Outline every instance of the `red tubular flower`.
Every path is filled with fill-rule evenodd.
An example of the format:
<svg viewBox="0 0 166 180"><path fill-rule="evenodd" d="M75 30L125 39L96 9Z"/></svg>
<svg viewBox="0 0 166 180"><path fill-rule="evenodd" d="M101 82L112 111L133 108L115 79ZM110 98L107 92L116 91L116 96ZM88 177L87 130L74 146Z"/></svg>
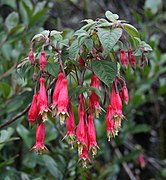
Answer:
<svg viewBox="0 0 166 180"><path fill-rule="evenodd" d="M119 94L117 92L116 94L114 83L112 86L112 91L110 99L110 105L108 106L107 113L106 123L107 129L107 134L109 138L110 141L110 137L117 135L118 135L118 132L121 126L121 121L124 117L122 113L122 101Z"/></svg>
<svg viewBox="0 0 166 180"><path fill-rule="evenodd" d="M28 119L29 123L34 123L35 122L38 115L37 102L37 95L35 94L33 95L33 99L31 105L31 106L28 112Z"/></svg>
<svg viewBox="0 0 166 180"><path fill-rule="evenodd" d="M118 93L116 93L116 92L114 84L112 86L112 91L110 99L110 105L112 106L113 112L113 116L116 115L120 116L118 117L123 117L122 110L122 102L120 97Z"/></svg>
<svg viewBox="0 0 166 180"><path fill-rule="evenodd" d="M62 84L62 79L63 81L64 77L63 73L59 73L57 82L56 83L53 94L53 101L52 106L53 112L53 116L56 116L57 112L57 108L56 107L58 103L59 92L60 92Z"/></svg>
<svg viewBox="0 0 166 180"><path fill-rule="evenodd" d="M108 141L110 141L110 138L115 137L114 127L115 123L113 118L112 120L113 114L112 106L110 104L107 109L106 121L106 125L107 133Z"/></svg>
<svg viewBox="0 0 166 180"><path fill-rule="evenodd" d="M128 90L126 86L126 84L124 84L123 89L123 96L125 104L128 104L129 99Z"/></svg>
<svg viewBox="0 0 166 180"><path fill-rule="evenodd" d="M80 154L79 162L81 159L82 161L83 167L87 167L87 159L90 163L90 160L88 152L89 148L88 133L88 129L87 125L84 126L85 132L84 141L86 146L83 146L82 151Z"/></svg>
<svg viewBox="0 0 166 180"><path fill-rule="evenodd" d="M72 145L72 149L73 148L73 144L75 136L75 131L74 130L75 126L75 122L74 115L72 108L72 104L70 102L69 113L69 117L66 118L66 130L67 130L66 134L68 143Z"/></svg>
<svg viewBox="0 0 166 180"><path fill-rule="evenodd" d="M144 168L145 166L145 161L143 153L140 153L139 157L139 161L141 168Z"/></svg>
<svg viewBox="0 0 166 180"><path fill-rule="evenodd" d="M61 89L59 93L58 100L58 115L60 115L60 124L62 125L64 123L66 116L69 116L67 111L68 101L68 81L64 78L61 83L62 85L61 84Z"/></svg>
<svg viewBox="0 0 166 180"><path fill-rule="evenodd" d="M99 148L96 141L96 135L95 128L93 120L93 115L89 115L88 118L88 134L89 146L89 150L93 149L92 150L92 154L93 156L97 154L97 147L99 150Z"/></svg>
<svg viewBox="0 0 166 180"><path fill-rule="evenodd" d="M44 78L42 76L40 79L40 89L38 93L37 102L39 114L41 114L44 121L45 120L47 119L48 105L48 100L45 86L44 82Z"/></svg>
<svg viewBox="0 0 166 180"><path fill-rule="evenodd" d="M82 57L79 57L79 65L80 67L84 67L85 66L85 62Z"/></svg>
<svg viewBox="0 0 166 180"><path fill-rule="evenodd" d="M47 61L45 52L43 49L42 52L41 51L39 62L40 66L40 70L44 71L45 70Z"/></svg>
<svg viewBox="0 0 166 180"><path fill-rule="evenodd" d="M129 62L132 67L132 68L136 69L136 59L134 55L133 56L133 52L129 47L128 52L128 56Z"/></svg>
<svg viewBox="0 0 166 180"><path fill-rule="evenodd" d="M127 70L128 66L128 60L125 50L122 48L120 51L120 60L122 64L123 65L124 65Z"/></svg>
<svg viewBox="0 0 166 180"><path fill-rule="evenodd" d="M30 48L29 56L29 60L30 64L34 64L34 57L33 48Z"/></svg>
<svg viewBox="0 0 166 180"><path fill-rule="evenodd" d="M79 121L76 131L76 137L78 145L78 151L79 155L82 154L83 146L84 146L86 145L85 140L85 132L84 117L84 112L79 112L79 116L77 117L79 117Z"/></svg>
<svg viewBox="0 0 166 180"><path fill-rule="evenodd" d="M101 112L101 108L99 104L99 98L97 94L96 94L94 90L93 89L89 99L90 101L90 108L95 111L96 118L99 118L99 113ZM99 81L98 77L94 74L93 74L91 79L91 83L90 86L93 87L94 87L99 90Z"/></svg>
<svg viewBox="0 0 166 180"><path fill-rule="evenodd" d="M47 148L44 144L45 134L45 129L44 122L42 122L42 123L37 125L36 132L36 143L31 149L31 150L35 149L37 153L41 153L45 150L49 150Z"/></svg>

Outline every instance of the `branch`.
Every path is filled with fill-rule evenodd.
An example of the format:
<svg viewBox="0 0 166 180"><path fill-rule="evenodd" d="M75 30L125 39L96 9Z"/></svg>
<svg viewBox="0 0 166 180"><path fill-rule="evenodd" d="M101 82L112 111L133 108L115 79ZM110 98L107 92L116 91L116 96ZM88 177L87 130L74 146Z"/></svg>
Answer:
<svg viewBox="0 0 166 180"><path fill-rule="evenodd" d="M0 76L0 80L1 80L5 77L9 75L14 68L15 68L16 64L15 63L12 67L3 74Z"/></svg>
<svg viewBox="0 0 166 180"><path fill-rule="evenodd" d="M12 118L5 122L0 125L0 129L1 129L6 126L12 123L25 114L29 109L31 104L29 104L24 110Z"/></svg>
<svg viewBox="0 0 166 180"><path fill-rule="evenodd" d="M122 165L124 169L128 175L131 180L138 180L136 178L128 166L126 162L123 162ZM114 140L111 140L111 145L114 149L115 153L119 159L122 158L122 154L116 144Z"/></svg>

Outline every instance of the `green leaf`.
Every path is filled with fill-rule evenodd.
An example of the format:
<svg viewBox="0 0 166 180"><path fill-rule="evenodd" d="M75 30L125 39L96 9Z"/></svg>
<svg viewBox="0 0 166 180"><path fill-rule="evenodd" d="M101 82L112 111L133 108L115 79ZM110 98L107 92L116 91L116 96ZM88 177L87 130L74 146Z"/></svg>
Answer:
<svg viewBox="0 0 166 180"><path fill-rule="evenodd" d="M50 173L51 173L54 178L58 179L62 179L62 174L59 170L57 163L55 162L53 158L47 155L43 155L42 157L44 162L45 162L45 165Z"/></svg>
<svg viewBox="0 0 166 180"><path fill-rule="evenodd" d="M139 34L138 30L133 26L129 24L125 23L123 25L123 29L133 38L134 37L138 37L138 39L140 35Z"/></svg>
<svg viewBox="0 0 166 180"><path fill-rule="evenodd" d="M141 41L139 45L140 47L141 48L145 51L152 51L152 47L148 44L143 41Z"/></svg>
<svg viewBox="0 0 166 180"><path fill-rule="evenodd" d="M28 148L31 148L33 139L32 138L30 135L30 132L21 124L19 124L19 127L18 125L16 129L18 133L21 137L25 143Z"/></svg>
<svg viewBox="0 0 166 180"><path fill-rule="evenodd" d="M84 41L85 46L87 47L89 51L92 51L93 45L93 40L89 38L86 38Z"/></svg>
<svg viewBox="0 0 166 180"><path fill-rule="evenodd" d="M110 89L112 84L112 83L116 75L116 67L115 63L113 63L109 61L102 61L96 60L92 62L92 68L94 72L98 77L101 81L103 81Z"/></svg>
<svg viewBox="0 0 166 180"><path fill-rule="evenodd" d="M74 40L69 49L69 57L72 59L76 59L78 55L79 51L79 49L78 40L76 40L78 39Z"/></svg>
<svg viewBox="0 0 166 180"><path fill-rule="evenodd" d="M2 92L4 98L7 98L9 95L11 90L10 85L4 82L0 82L0 89Z"/></svg>
<svg viewBox="0 0 166 180"><path fill-rule="evenodd" d="M45 39L45 36L43 34L39 33L40 34L36 34L32 39L32 41L38 41L42 39Z"/></svg>
<svg viewBox="0 0 166 180"><path fill-rule="evenodd" d="M47 71L53 76L57 78L58 76L59 71L60 71L59 63L57 62L47 62L46 71Z"/></svg>
<svg viewBox="0 0 166 180"><path fill-rule="evenodd" d="M53 36L58 34L62 34L62 32L54 30L53 29L50 33L50 36Z"/></svg>
<svg viewBox="0 0 166 180"><path fill-rule="evenodd" d="M126 129L126 131L132 134L143 133L149 132L150 130L150 126L149 126L146 124L141 124L134 126L134 128L132 127L128 129Z"/></svg>
<svg viewBox="0 0 166 180"><path fill-rule="evenodd" d="M118 41L122 34L122 29L120 28L116 28L110 31L110 29L106 28L99 28L98 31L98 36L101 43L106 53L109 53Z"/></svg>
<svg viewBox="0 0 166 180"><path fill-rule="evenodd" d="M111 13L113 12L107 11L106 11L105 15L107 19L111 21L115 21L115 20L119 19L119 16L116 14Z"/></svg>
<svg viewBox="0 0 166 180"><path fill-rule="evenodd" d="M5 21L5 25L7 28L9 33L11 29L17 26L19 21L19 17L17 12L13 12L11 13L7 16L7 17Z"/></svg>
<svg viewBox="0 0 166 180"><path fill-rule="evenodd" d="M1 130L0 133L0 151L2 149L5 144L5 142L9 140L9 139L12 135L14 133L14 129L10 127L8 127L7 130Z"/></svg>

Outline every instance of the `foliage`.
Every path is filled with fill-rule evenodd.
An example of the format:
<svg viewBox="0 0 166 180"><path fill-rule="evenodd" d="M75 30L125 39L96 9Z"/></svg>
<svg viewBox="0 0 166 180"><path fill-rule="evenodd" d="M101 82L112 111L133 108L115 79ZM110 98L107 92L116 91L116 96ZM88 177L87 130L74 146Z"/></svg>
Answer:
<svg viewBox="0 0 166 180"><path fill-rule="evenodd" d="M125 162L129 162L133 164L133 173L135 169L140 169L140 178L145 179L152 178L161 176L165 177L165 169L160 172L165 163L157 159L165 159L165 145L162 143L166 137L162 133L165 127L163 121L164 113L165 89L165 54L161 51L160 38L164 29L162 6L162 1L145 0L144 11L141 12L133 10L135 5L131 3L130 17L134 18L134 23L142 30L139 36L136 29L127 22L123 22L123 27L130 37L130 41L133 47L137 45L145 49L150 47L143 43L148 41L154 51L147 55L151 67L145 66L143 70L138 68L134 72L130 67L127 71L123 68L120 69L126 73L125 77L130 94L130 98L129 105L124 107L123 111L128 121L125 121L119 136L115 140L119 147L122 154L128 154L119 159L116 154L114 149L106 139L105 124L102 120L104 117L104 113L101 114L101 120L95 122L97 133L98 144L100 144L100 149L97 156L92 164L86 170L81 167L76 156L77 152L70 149L65 141L60 141L63 137L64 129L54 125L54 121L50 116L50 121L46 121L46 136L45 143L51 152L42 156L28 150L34 145L35 128L29 129L27 121L27 114L24 114L8 127L6 127L0 131L0 150L1 148L0 163L1 179L52 179L56 178L63 179L92 179L96 178L103 179L122 178L120 179L129 178L124 174L120 164ZM39 2L20 0L18 4L14 1L0 1L0 22L1 26L0 35L0 57L1 61L0 72L0 105L1 109L0 116L0 122L3 123L9 120L27 107L32 98L33 78L32 80L33 68L29 67L27 55L30 47L30 40L35 34L39 34L43 31L43 35L35 37L34 41L39 38L47 37L48 31L44 31L45 22L48 23L47 18L51 22L54 15L48 18L50 10L49 4L44 1ZM69 74L74 66L78 67L77 59L79 55L79 50L80 46L85 45L86 51L82 58L86 59L88 53L92 50L95 41L95 36L89 38L97 22L99 39L105 50L109 52L116 43L115 51L121 45L117 43L121 29L114 32L108 30L113 21L118 21L118 16L107 12L106 15L108 21L102 21L98 22L90 20L85 20L87 24L73 34L73 38L69 41L67 39L71 38L72 30L66 29L62 32L50 31L54 44L58 44L59 48L64 48L62 55L66 67L65 71ZM49 48L45 55L50 54L46 69L51 75L57 78L58 71L58 67L56 63L57 54L51 53ZM87 84L89 84L90 73L86 73L86 82L83 88L75 88L76 84L72 82L72 86L69 93L76 97L82 92L87 91L90 95L91 89ZM54 1L53 3L61 4L64 8L75 7L84 8L83 4L76 1L66 2L66 7L63 2ZM61 24L56 21L48 26L57 25L50 29L57 29L63 31L61 27L69 16L63 16L64 10L63 13L59 13ZM144 150L147 166L142 171L139 167L138 154ZM92 68L96 74L102 74L97 66L106 67L107 61L102 61L102 65L92 64ZM153 164L149 161L151 156L155 158L154 163L160 166L160 170L154 170ZM93 9L97 12L102 12L96 4L95 6L92 10L95 17L100 16L93 12ZM108 80L103 76L98 76L105 84L110 86ZM35 57L38 59L39 55L41 43L36 49ZM139 59L141 51L135 51L135 56ZM114 66L109 66L108 71L112 71L114 76ZM150 143L148 136L155 139L155 143ZM75 116L77 104L73 98ZM99 55L108 58L108 54L103 54L100 51ZM71 18L67 23L72 24L75 20ZM112 39L106 38L108 33L111 33ZM160 148L153 151L152 145ZM78 19L73 27L78 27ZM135 146L135 143L140 145L145 149ZM126 3L122 3L117 6L119 7L123 4L125 9ZM70 47L69 53L64 49ZM115 56L111 53L110 60ZM24 60L20 65L20 59ZM158 5L152 6L154 2ZM125 14L123 10L119 13ZM137 38L144 40L140 42ZM99 99L103 100L101 94ZM74 14L79 12L76 9ZM118 12L114 8L113 12ZM146 140L144 144L142 138ZM71 58L70 62L67 57ZM156 152L160 152L160 156ZM18 70L15 70L16 65ZM109 77L109 80L114 77ZM160 107L160 112L157 111ZM96 93L100 93L95 90Z"/></svg>

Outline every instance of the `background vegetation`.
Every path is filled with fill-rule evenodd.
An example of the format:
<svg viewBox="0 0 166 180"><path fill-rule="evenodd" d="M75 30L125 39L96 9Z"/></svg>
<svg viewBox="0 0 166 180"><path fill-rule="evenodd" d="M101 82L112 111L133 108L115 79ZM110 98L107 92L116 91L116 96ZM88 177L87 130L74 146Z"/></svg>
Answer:
<svg viewBox="0 0 166 180"><path fill-rule="evenodd" d="M166 48L165 44L166 38L166 15L165 11L166 7L166 2L161 0L136 0L132 1L114 0L85 0L81 1L75 0L52 0L48 1L26 0L1 0L0 3L0 129L0 179L10 180L11 179L72 179L128 179L132 176L136 179L162 179L166 178L166 136L165 132L166 128L166 115L165 111L166 93ZM127 71L125 76L129 91L130 97L129 105L124 108L125 115L128 120L123 123L123 127L118 137L113 142L107 142L104 121L102 122L103 130L99 131L100 124L96 123L98 134L98 142L100 146L100 150L97 156L87 169L83 169L78 161L77 152L70 149L65 141L61 141L63 137L60 130L51 121L47 122L46 127L47 134L45 142L50 152L41 156L29 150L35 142L35 128L30 129L28 125L27 116L27 107L31 101L33 93L32 91L33 83L31 76L31 71L26 72L26 66L21 72L16 70L17 65L23 58L27 57L29 51L31 37L45 29L63 31L66 37L71 37L73 30L77 30L81 25L80 20L88 18L96 19L98 17L103 17L106 10L110 10L115 13L119 14L121 19L126 19L140 31L141 38L147 42L152 46L153 50L148 56L150 64L143 69L139 68L135 71ZM140 153L144 154L146 164L144 168L140 168L139 157ZM11 124L5 125L9 120Z"/></svg>

